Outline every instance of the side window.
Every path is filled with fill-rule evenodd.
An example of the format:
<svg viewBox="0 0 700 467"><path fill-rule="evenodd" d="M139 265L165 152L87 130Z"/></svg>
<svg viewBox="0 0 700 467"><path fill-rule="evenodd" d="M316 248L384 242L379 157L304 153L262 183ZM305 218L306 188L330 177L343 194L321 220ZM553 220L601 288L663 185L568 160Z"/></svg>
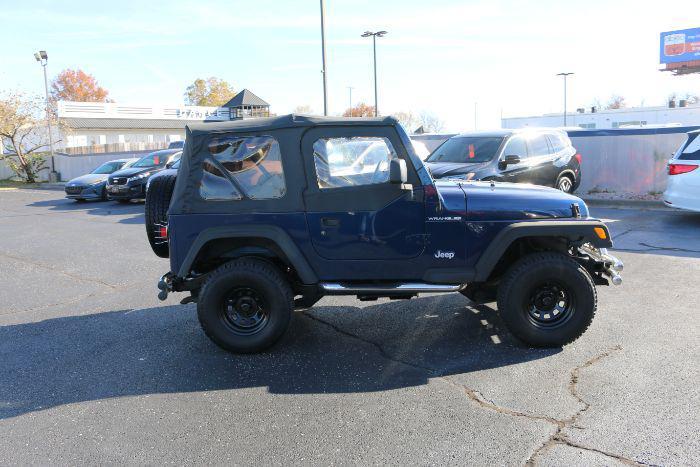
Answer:
<svg viewBox="0 0 700 467"><path fill-rule="evenodd" d="M530 155L536 157L550 154L550 149L545 135L534 135L529 141Z"/></svg>
<svg viewBox="0 0 700 467"><path fill-rule="evenodd" d="M694 135L694 137L689 138L687 145L685 147L681 146L682 150L677 158L681 160L700 160L700 135Z"/></svg>
<svg viewBox="0 0 700 467"><path fill-rule="evenodd" d="M566 145L564 141L561 136L554 134L553 134L548 135L548 136L552 149L554 153L557 153L564 150L566 147Z"/></svg>
<svg viewBox="0 0 700 467"><path fill-rule="evenodd" d="M514 136L509 139L503 151L503 156L514 155L518 156L522 160L526 159L528 155L527 150L525 139L521 136Z"/></svg>
<svg viewBox="0 0 700 467"><path fill-rule="evenodd" d="M316 173L319 188L324 189L385 183L388 182L389 161L397 156L392 144L387 138L379 137L350 137L346 138L321 138L315 141L313 147Z"/></svg>
<svg viewBox="0 0 700 467"><path fill-rule="evenodd" d="M269 136L251 136L247 137L221 137L212 139L208 145L209 155L203 162L203 174L200 186L200 194L204 199L213 200L264 199L280 198L286 193L286 187L282 165L280 149L277 140Z"/></svg>

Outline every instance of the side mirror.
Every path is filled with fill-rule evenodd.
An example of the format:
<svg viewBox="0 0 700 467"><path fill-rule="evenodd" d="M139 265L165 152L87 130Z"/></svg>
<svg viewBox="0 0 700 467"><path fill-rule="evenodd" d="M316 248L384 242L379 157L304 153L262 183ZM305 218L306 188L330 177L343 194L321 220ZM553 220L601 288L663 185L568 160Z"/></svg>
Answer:
<svg viewBox="0 0 700 467"><path fill-rule="evenodd" d="M407 182L407 168L405 160L397 158L395 158L390 161L389 170L389 182L393 184L403 184Z"/></svg>
<svg viewBox="0 0 700 467"><path fill-rule="evenodd" d="M521 161L518 155L506 155L504 159L505 160L500 161L499 164L499 168L502 170L506 169L508 165L512 165L519 164Z"/></svg>

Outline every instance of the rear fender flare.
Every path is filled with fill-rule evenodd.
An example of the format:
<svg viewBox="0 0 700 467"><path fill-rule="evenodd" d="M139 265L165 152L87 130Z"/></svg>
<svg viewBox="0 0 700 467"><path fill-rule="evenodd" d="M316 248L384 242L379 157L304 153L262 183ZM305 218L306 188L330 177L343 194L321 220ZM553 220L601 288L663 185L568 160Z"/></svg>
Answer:
<svg viewBox="0 0 700 467"><path fill-rule="evenodd" d="M294 268L304 284L314 284L318 282L317 276L297 246L285 231L278 226L261 224L249 225L240 225L215 227L206 229L200 232L192 244L177 273L178 277L183 278L189 274L191 268L199 253L206 244L214 240L230 238L261 238L273 241L283 253Z"/></svg>

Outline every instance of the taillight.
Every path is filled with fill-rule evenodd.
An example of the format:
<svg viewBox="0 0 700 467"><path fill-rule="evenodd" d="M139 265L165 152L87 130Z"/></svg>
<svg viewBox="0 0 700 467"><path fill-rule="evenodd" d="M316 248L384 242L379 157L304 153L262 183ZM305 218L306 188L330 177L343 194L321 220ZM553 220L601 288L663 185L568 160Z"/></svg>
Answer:
<svg viewBox="0 0 700 467"><path fill-rule="evenodd" d="M668 163L668 175L676 175L690 172L698 168L698 165L690 164L684 164Z"/></svg>
<svg viewBox="0 0 700 467"><path fill-rule="evenodd" d="M577 153L576 152L575 157L579 164L581 164L582 160L582 157L580 153Z"/></svg>

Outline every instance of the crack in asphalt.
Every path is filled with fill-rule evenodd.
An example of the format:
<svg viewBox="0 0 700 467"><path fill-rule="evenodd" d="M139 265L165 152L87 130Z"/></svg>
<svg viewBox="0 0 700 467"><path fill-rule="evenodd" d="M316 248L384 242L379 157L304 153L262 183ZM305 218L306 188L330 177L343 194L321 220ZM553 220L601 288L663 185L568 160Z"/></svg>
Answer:
<svg viewBox="0 0 700 467"><path fill-rule="evenodd" d="M387 352L379 343L347 331L332 323L313 315L306 311L299 312L309 319L322 324L347 337L358 340L375 348L382 357L390 361L416 369L428 372L430 376L440 380L464 392L468 399L480 407L504 415L538 421L543 421L554 425L555 430L544 443L537 448L525 462L525 466L534 466L539 456L555 445L559 444L604 455L627 465L641 466L650 464L642 463L629 458L592 447L581 445L570 440L563 432L566 428L577 428L576 423L580 418L592 406L580 394L577 387L581 370L589 367L623 348L619 344L595 356L571 370L568 391L583 407L566 419L559 419L545 415L528 413L501 406L483 396L479 391L457 382L442 373L437 369L422 365L396 357Z"/></svg>
<svg viewBox="0 0 700 467"><path fill-rule="evenodd" d="M119 286L108 283L98 279L87 278L59 269L25 258L8 254L4 252L0 252L0 256L1 256L28 264L56 273L58 273L73 279L85 282L94 283L114 289L118 289Z"/></svg>

